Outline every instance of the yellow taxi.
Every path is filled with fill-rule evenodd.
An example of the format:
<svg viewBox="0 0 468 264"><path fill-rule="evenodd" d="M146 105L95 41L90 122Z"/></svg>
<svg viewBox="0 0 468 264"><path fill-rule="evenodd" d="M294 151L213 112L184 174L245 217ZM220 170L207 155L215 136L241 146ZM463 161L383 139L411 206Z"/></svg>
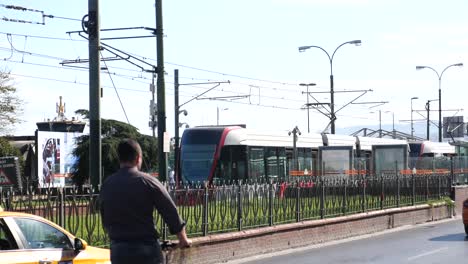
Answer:
<svg viewBox="0 0 468 264"><path fill-rule="evenodd" d="M462 215L465 231L465 232L468 237L468 199L466 199L463 203L463 208Z"/></svg>
<svg viewBox="0 0 468 264"><path fill-rule="evenodd" d="M110 264L110 250L88 246L84 240L77 238L59 226L45 219L35 215L13 212L5 212L0 206L0 263L3 264L94 264Z"/></svg>

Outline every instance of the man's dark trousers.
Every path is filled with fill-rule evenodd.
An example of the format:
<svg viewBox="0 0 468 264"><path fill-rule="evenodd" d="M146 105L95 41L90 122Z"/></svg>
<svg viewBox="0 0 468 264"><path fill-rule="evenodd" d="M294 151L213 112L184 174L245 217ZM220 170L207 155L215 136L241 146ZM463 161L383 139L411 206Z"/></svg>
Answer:
<svg viewBox="0 0 468 264"><path fill-rule="evenodd" d="M111 260L112 264L159 264L164 263L161 249L160 244L158 240L152 241L142 241L144 242L136 241L111 241L111 247L110 245L111 255Z"/></svg>

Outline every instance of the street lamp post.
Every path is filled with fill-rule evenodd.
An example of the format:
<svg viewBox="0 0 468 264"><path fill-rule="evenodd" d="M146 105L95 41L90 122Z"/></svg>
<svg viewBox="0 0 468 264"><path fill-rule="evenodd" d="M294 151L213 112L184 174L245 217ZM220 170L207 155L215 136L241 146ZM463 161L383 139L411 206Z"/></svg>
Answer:
<svg viewBox="0 0 468 264"><path fill-rule="evenodd" d="M306 86L307 91L306 89L307 100L306 104L307 108L307 119L308 129L308 133L310 133L310 117L309 112L310 108L309 101L309 86L314 86L317 84L313 83L301 83L298 85L302 86Z"/></svg>
<svg viewBox="0 0 468 264"><path fill-rule="evenodd" d="M411 100L411 136L413 139L414 135L413 119L413 100L418 99L420 98L416 97L412 97Z"/></svg>
<svg viewBox="0 0 468 264"><path fill-rule="evenodd" d="M352 41L344 42L336 48L331 57L329 54L326 50L319 46L313 46L315 45L307 46L302 46L298 48L299 52L303 52L308 49L312 48L316 48L320 49L325 52L329 59L330 65L330 96L331 94L330 101L331 99L330 106L330 116L331 134L335 134L335 122L336 118L334 108L334 89L333 68L333 59L336 52L340 47L346 44L353 44L357 46L361 45L361 40L354 40Z"/></svg>
<svg viewBox="0 0 468 264"><path fill-rule="evenodd" d="M298 154L297 145L298 135L301 135L301 133L297 126L295 126L293 130L288 132L288 136L289 135L293 134L293 164L294 170L299 170L299 165Z"/></svg>
<svg viewBox="0 0 468 264"><path fill-rule="evenodd" d="M430 69L436 73L438 77L439 83L439 142L442 142L442 113L441 94L441 79L443 74L448 68L456 66L460 67L463 66L463 63L455 63L457 64L452 64L448 66L439 74L436 70L431 67L427 66L416 66L416 70L426 69L424 68Z"/></svg>

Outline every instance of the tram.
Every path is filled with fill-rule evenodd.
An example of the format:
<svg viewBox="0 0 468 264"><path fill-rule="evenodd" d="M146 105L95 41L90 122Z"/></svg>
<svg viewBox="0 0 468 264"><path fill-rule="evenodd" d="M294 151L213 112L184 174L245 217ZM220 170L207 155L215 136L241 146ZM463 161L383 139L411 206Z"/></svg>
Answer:
<svg viewBox="0 0 468 264"><path fill-rule="evenodd" d="M198 127L186 129L182 135L179 164L179 171L175 174L178 180L184 182L195 182L224 180L228 181L249 180L263 181L268 180L289 180L293 177L310 176L333 176L354 175L358 173L374 174L387 171L404 170L408 169L408 160L409 146L405 140L361 137L327 134L303 134L297 137L297 141L293 143L293 136L286 132L253 130L238 126L231 126L217 127Z"/></svg>

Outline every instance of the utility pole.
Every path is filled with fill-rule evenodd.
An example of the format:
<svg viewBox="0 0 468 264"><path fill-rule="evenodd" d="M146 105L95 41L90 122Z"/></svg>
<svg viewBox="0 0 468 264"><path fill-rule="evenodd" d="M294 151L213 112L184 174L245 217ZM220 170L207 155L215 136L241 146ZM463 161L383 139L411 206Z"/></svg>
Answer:
<svg viewBox="0 0 468 264"><path fill-rule="evenodd" d="M430 100L428 100L426 104L427 118L427 140L431 139L430 138Z"/></svg>
<svg viewBox="0 0 468 264"><path fill-rule="evenodd" d="M150 116L151 120L149 124L152 130L152 136L154 137L156 136L155 131L155 130L157 126L157 111L155 103L155 89L156 89L154 81L155 81L156 75L156 67L152 75L152 84L150 84L150 90L152 94L152 99L150 102Z"/></svg>
<svg viewBox="0 0 468 264"><path fill-rule="evenodd" d="M179 73L178 69L174 69L174 108L175 128L174 126L175 135L174 140L175 138L174 147L174 170L175 174L174 177L176 181L180 181L179 166L178 162L179 160L179 152L180 154L179 147L179 113L180 115L179 108Z"/></svg>
<svg viewBox="0 0 468 264"><path fill-rule="evenodd" d="M165 181L167 177L167 155L164 151L164 134L166 131L166 123L165 100L164 64L163 43L163 31L162 4L162 0L155 0L156 14L156 37L157 59L157 105L158 113L157 117L158 129L158 155L159 167L158 171L159 175L159 180Z"/></svg>
<svg viewBox="0 0 468 264"><path fill-rule="evenodd" d="M89 102L90 124L90 135L89 158L89 175L93 188L97 188L102 177L101 172L101 127L100 104L101 93L100 80L100 29L99 6L99 0L88 0L88 17L87 28L89 40Z"/></svg>

